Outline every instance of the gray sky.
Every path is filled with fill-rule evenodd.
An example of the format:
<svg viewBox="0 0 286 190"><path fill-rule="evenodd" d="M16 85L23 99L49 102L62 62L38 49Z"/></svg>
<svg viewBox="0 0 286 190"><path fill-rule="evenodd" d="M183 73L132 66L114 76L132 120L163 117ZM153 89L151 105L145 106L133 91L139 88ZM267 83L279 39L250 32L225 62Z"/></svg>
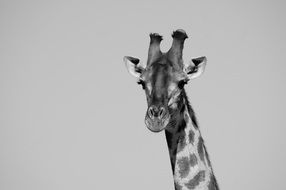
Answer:
<svg viewBox="0 0 286 190"><path fill-rule="evenodd" d="M285 122L286 92L285 86L286 72L285 60L286 50L285 1L128 1L86 1L0 1L0 175L0 189L6 190L121 189L160 189L173 190L173 182L169 158L164 133L153 134L144 126L144 116L146 109L146 102L144 93L125 69L122 59L124 55L132 55L146 62L150 32L157 32L164 36L162 50L167 51L171 44L171 32L179 28L185 29L189 36L185 43L184 58L186 62L194 57L206 56L208 60L205 74L188 85L186 89L193 107L196 112L217 179L222 189L244 190L253 190L286 189L285 181L286 169L284 162L286 158Z"/></svg>

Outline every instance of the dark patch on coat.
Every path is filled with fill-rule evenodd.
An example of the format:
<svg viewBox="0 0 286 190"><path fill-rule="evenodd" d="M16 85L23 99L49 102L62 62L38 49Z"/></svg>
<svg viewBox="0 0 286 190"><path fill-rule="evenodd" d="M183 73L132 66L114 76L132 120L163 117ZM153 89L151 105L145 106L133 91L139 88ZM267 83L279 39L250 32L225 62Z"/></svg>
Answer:
<svg viewBox="0 0 286 190"><path fill-rule="evenodd" d="M196 185L197 187L200 183L201 182L205 180L205 171L199 171L201 172L197 172L199 173L197 174L190 180L188 180L190 181L184 184L188 187L186 188L189 188L191 190L196 188Z"/></svg>
<svg viewBox="0 0 286 190"><path fill-rule="evenodd" d="M196 165L197 165L198 161L197 162L197 158L195 154L191 154L189 159L190 163L190 164L192 167Z"/></svg>
<svg viewBox="0 0 286 190"><path fill-rule="evenodd" d="M176 127L177 123L177 120L172 118L169 122L166 128L172 129Z"/></svg>
<svg viewBox="0 0 286 190"><path fill-rule="evenodd" d="M172 158L170 158L171 160L172 173L174 174L175 168L175 163L174 165L175 159L173 162Z"/></svg>
<svg viewBox="0 0 286 190"><path fill-rule="evenodd" d="M172 143L173 139L173 134L170 132L166 130L165 129L165 133L167 141L168 148L171 149L172 147L172 145L173 141Z"/></svg>
<svg viewBox="0 0 286 190"><path fill-rule="evenodd" d="M212 174L210 177L210 181L208 185L208 190L219 190L219 189L215 176Z"/></svg>
<svg viewBox="0 0 286 190"><path fill-rule="evenodd" d="M183 100L182 103L185 105L183 106L187 106L188 112L193 124L195 128L198 128L198 124L197 119L195 115L195 113L190 103L186 94L185 89L183 89L181 93L180 98L181 99L185 100L185 104Z"/></svg>
<svg viewBox="0 0 286 190"><path fill-rule="evenodd" d="M186 145L186 135L184 131L185 127L186 127L186 123L184 119L182 119L179 124L177 128L177 132L175 132L179 135L177 139L176 140L177 148L176 152L177 151L176 153L182 150L183 150L183 149Z"/></svg>
<svg viewBox="0 0 286 190"><path fill-rule="evenodd" d="M192 145L194 142L194 138L195 134L193 130L190 130L188 135L189 141Z"/></svg>
<svg viewBox="0 0 286 190"><path fill-rule="evenodd" d="M176 182L175 183L175 190L182 190L182 186L180 185Z"/></svg>
<svg viewBox="0 0 286 190"><path fill-rule="evenodd" d="M204 155L205 155L204 152L205 152L204 149L204 143L202 137L200 137L198 143L198 150L199 156L201 160L201 161L205 162Z"/></svg>
<svg viewBox="0 0 286 190"><path fill-rule="evenodd" d="M198 124L197 119L195 116L195 115L194 111L191 117L193 125L195 128L198 128Z"/></svg>
<svg viewBox="0 0 286 190"><path fill-rule="evenodd" d="M177 153L183 150L187 144L186 143L185 133L181 133L181 135L179 137L177 145Z"/></svg>
<svg viewBox="0 0 286 190"><path fill-rule="evenodd" d="M185 178L188 174L190 170L189 161L188 157L184 157L180 159L177 161L177 162L179 169L179 173L181 178Z"/></svg>
<svg viewBox="0 0 286 190"><path fill-rule="evenodd" d="M175 148L172 150L172 154L174 158L176 158L177 150L177 148Z"/></svg>
<svg viewBox="0 0 286 190"><path fill-rule="evenodd" d="M183 114L185 110L186 106L188 107L188 105L186 105L185 99L187 98L186 94L184 89L182 89L180 94L178 98L177 106L177 110L178 110L180 114Z"/></svg>
<svg viewBox="0 0 286 190"><path fill-rule="evenodd" d="M186 123L185 120L182 119L179 124L177 129L177 133L181 133L185 128L186 127Z"/></svg>

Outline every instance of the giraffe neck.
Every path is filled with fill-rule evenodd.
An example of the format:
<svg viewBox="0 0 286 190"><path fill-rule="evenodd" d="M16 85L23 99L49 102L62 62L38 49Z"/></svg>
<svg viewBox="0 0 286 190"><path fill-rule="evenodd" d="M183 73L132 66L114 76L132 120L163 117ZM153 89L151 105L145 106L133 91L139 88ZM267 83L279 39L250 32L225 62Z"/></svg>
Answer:
<svg viewBox="0 0 286 190"><path fill-rule="evenodd" d="M180 100L183 101L181 109L177 109L178 111L174 115L170 123L172 125L165 130L169 151L171 161L174 180L176 190L218 190L218 188L215 177L213 173L212 169L204 143L193 112L191 107L188 105L188 101L186 96Z"/></svg>

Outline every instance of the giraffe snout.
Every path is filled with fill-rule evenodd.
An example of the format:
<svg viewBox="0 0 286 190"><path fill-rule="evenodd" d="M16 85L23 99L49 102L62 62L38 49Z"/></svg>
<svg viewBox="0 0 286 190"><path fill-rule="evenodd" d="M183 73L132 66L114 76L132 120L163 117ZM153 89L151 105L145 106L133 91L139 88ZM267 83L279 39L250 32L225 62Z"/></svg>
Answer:
<svg viewBox="0 0 286 190"><path fill-rule="evenodd" d="M145 116L145 121L147 128L151 130L153 132L158 132L164 129L167 125L169 121L170 116L167 110L164 106L158 106L152 105L147 109L146 118Z"/></svg>
<svg viewBox="0 0 286 190"><path fill-rule="evenodd" d="M148 112L147 112L150 118L156 118L156 117L160 119L162 119L166 113L166 109L162 106L159 107L155 106L151 106L148 108Z"/></svg>

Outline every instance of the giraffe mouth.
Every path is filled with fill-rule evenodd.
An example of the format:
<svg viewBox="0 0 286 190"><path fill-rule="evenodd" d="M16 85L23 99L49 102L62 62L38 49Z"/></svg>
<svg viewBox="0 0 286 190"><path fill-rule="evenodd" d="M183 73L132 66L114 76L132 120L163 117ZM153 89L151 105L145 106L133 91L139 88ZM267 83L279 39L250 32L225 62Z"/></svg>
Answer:
<svg viewBox="0 0 286 190"><path fill-rule="evenodd" d="M156 118L150 118L147 114L145 118L145 123L148 129L153 132L159 132L165 129L169 122L170 118L169 114L168 116L167 114L164 118L160 118L154 117Z"/></svg>

